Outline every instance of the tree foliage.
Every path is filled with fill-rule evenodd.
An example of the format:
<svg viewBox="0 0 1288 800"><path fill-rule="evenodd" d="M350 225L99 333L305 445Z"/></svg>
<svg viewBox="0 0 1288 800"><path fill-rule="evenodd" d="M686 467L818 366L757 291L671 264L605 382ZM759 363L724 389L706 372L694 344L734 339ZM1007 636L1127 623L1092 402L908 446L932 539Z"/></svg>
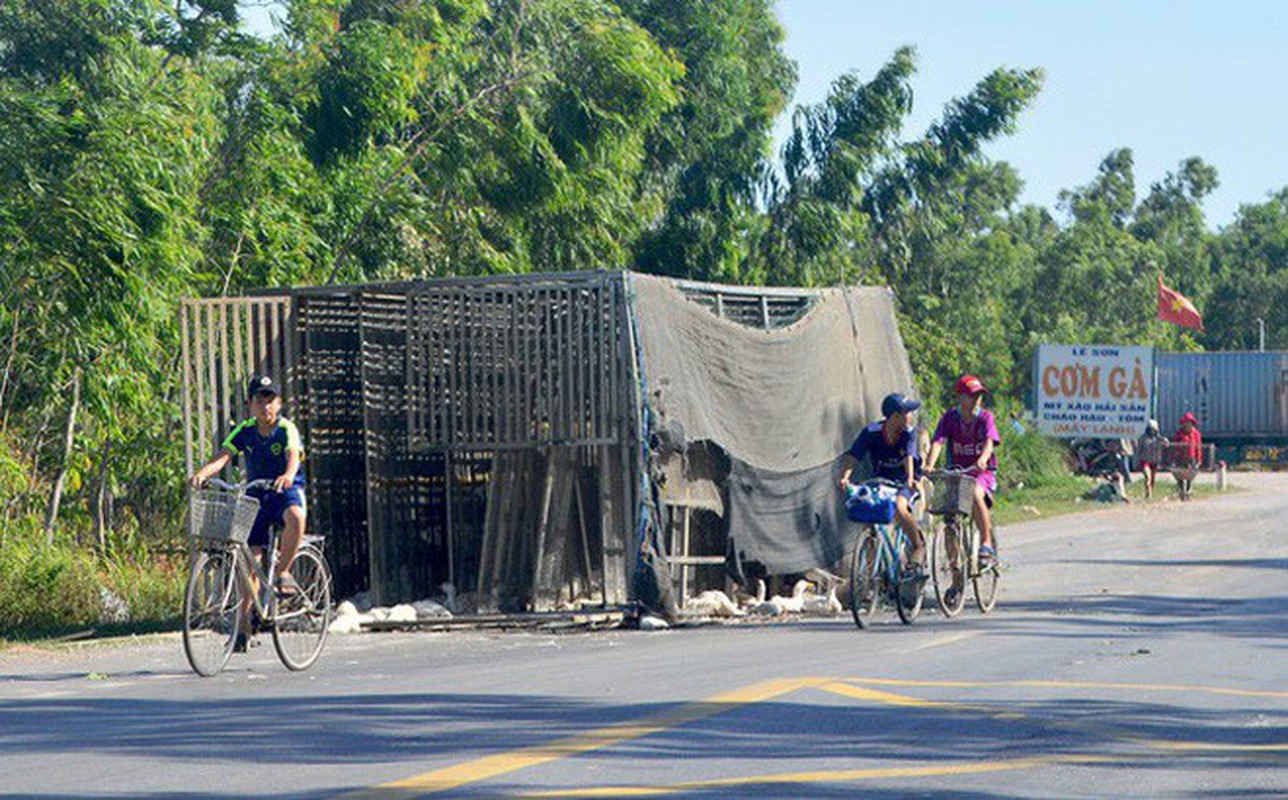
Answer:
<svg viewBox="0 0 1288 800"><path fill-rule="evenodd" d="M10 0L0 5L0 540L39 536L46 523L54 542L97 541L111 549L162 537L177 524L176 304L183 296L235 294L261 287L461 274L633 267L651 272L732 282L817 285L881 283L895 288L905 343L930 406L943 405L957 372L973 371L1011 401L1025 398L1032 350L1041 342L1125 342L1183 348L1251 348L1263 319L1269 347L1288 347L1288 190L1243 208L1228 229L1212 232L1201 205L1218 183L1216 169L1194 156L1142 193L1130 148L1111 150L1086 184L1065 190L1056 209L1019 205L1023 176L987 156L988 144L1015 131L1043 85L1041 69L998 68L951 102L925 130L908 134L917 53L901 47L872 75L842 74L821 103L792 109L790 133L779 154L771 153L771 127L788 103L796 77L770 0L286 0L281 27L268 39L244 32L235 0ZM1208 333L1192 334L1154 320L1154 287L1159 272L1207 312Z"/></svg>

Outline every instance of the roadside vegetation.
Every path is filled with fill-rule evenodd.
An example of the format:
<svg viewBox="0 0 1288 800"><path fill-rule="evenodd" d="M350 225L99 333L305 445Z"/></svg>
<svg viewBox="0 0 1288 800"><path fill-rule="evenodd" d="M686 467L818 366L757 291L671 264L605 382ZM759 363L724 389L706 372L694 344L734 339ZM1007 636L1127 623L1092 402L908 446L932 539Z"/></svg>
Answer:
<svg viewBox="0 0 1288 800"><path fill-rule="evenodd" d="M281 30L264 40L242 30L238 3L203 0L8 0L0 5L0 638L103 624L123 601L132 620L164 620L178 605L183 497L176 308L181 297L239 294L255 288L470 274L623 268L704 280L785 285L885 284L896 288L901 328L929 416L946 405L955 375L970 370L994 390L1000 421L1012 418L1028 393L1032 352L1038 343L1127 342L1183 350L1255 346L1253 319L1265 320L1267 348L1288 347L1288 189L1250 203L1220 232L1209 231L1201 207L1219 174L1196 154L1150 186L1137 185L1132 150L1117 147L1052 209L1018 203L1024 176L984 154L987 144L1016 131L1044 86L1041 65L996 68L942 108L926 130L908 130L918 53L901 47L873 75L839 74L826 101L793 109L791 133L780 152L772 152L772 124L789 107L796 77L771 0L429 0L405 4L358 0L286 0ZM1007 432L1007 465L1027 492L1059 491L1051 447ZM1157 272L1205 309L1209 332L1192 334L1153 319Z"/></svg>

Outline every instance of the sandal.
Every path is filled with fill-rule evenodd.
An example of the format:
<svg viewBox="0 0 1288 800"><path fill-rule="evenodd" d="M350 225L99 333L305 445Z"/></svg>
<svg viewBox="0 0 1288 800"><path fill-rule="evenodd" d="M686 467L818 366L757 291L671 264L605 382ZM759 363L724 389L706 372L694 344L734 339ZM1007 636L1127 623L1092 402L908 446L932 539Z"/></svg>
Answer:
<svg viewBox="0 0 1288 800"><path fill-rule="evenodd" d="M277 576L276 585L278 595L284 597L292 597L301 594L301 588L292 575L288 572L283 572Z"/></svg>
<svg viewBox="0 0 1288 800"><path fill-rule="evenodd" d="M979 552L979 563L981 567L990 567L995 565L997 561L997 556L996 549L990 545L981 545Z"/></svg>

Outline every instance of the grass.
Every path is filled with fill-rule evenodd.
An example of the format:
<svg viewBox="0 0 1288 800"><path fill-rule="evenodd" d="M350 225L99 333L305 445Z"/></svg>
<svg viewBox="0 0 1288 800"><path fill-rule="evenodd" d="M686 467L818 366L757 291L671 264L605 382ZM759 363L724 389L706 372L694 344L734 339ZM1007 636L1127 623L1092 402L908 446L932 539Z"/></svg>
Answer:
<svg viewBox="0 0 1288 800"><path fill-rule="evenodd" d="M1084 495L1097 488L1101 481L1081 476L1070 475L1049 481L1036 488L1010 489L1001 496L992 516L999 526L1081 512L1119 507L1117 503L1106 503L1083 499ZM1132 502L1145 503L1175 502L1175 484L1169 476L1160 476L1156 482L1154 499L1146 501L1144 497L1144 479L1134 474L1132 483L1127 485L1127 496ZM1220 493L1210 476L1201 476L1193 488L1196 501Z"/></svg>
<svg viewBox="0 0 1288 800"><path fill-rule="evenodd" d="M70 543L47 545L39 541L9 540L0 551L0 650L19 645L51 646L63 642L147 634L177 630L187 572L187 559L179 555L143 552L109 556ZM128 608L128 618L120 618Z"/></svg>

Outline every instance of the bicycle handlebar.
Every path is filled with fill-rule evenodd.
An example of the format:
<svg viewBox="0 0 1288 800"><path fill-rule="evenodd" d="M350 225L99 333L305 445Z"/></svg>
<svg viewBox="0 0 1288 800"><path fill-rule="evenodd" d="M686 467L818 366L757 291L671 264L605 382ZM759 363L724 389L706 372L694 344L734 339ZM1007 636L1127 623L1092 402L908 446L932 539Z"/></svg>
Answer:
<svg viewBox="0 0 1288 800"><path fill-rule="evenodd" d="M209 478L206 483L209 485L222 490L233 492L239 492L251 489L271 489L274 485L275 481L271 479L260 479L242 484L233 484L218 478Z"/></svg>
<svg viewBox="0 0 1288 800"><path fill-rule="evenodd" d="M923 472L924 477L933 478L939 476L947 476L970 475L974 472L978 472L978 468L970 467L968 468L947 468L939 470L928 470Z"/></svg>

